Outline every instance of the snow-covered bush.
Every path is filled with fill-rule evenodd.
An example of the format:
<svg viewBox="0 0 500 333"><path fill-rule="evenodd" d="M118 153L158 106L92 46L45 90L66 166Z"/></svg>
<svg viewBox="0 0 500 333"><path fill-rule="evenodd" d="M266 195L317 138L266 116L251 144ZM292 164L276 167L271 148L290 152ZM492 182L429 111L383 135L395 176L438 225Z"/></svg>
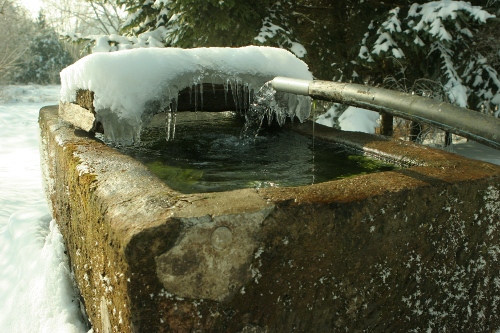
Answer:
<svg viewBox="0 0 500 333"><path fill-rule="evenodd" d="M64 37L68 40L74 42L85 43L88 51L95 52L106 52L141 47L162 47L167 46L188 48L192 47L215 46L238 46L255 45L278 46L289 50L299 57L303 57L306 53L305 49L299 42L291 27L287 14L292 11L292 1L288 0L275 2L271 0L158 0L154 1L142 0L138 2L133 0L122 0L128 15L121 28L121 34L83 36L75 33L65 33Z"/></svg>

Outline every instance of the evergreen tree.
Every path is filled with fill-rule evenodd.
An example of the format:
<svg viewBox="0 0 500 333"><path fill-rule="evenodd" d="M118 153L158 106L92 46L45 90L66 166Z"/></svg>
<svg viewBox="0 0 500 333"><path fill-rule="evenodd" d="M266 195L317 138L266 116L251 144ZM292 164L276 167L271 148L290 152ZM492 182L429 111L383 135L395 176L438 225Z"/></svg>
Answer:
<svg viewBox="0 0 500 333"><path fill-rule="evenodd" d="M59 73L62 69L74 62L68 51L65 50L58 38L58 34L52 29L46 26L45 16L40 12L37 22L38 33L33 38L30 44L29 49L30 56L28 61L24 65L21 71L16 74L15 78L17 82L22 83L51 84L56 84L60 82Z"/></svg>
<svg viewBox="0 0 500 333"><path fill-rule="evenodd" d="M432 1L418 0L280 0L121 0L129 15L122 27L122 36L113 35L85 38L96 51L110 51L135 47L160 46L190 47L217 46L269 45L289 49L307 63L315 76L320 79L366 83L379 86L387 86L388 81L406 85L408 91L420 79L430 80L442 86L443 98L459 105L494 112L500 103L500 82L498 72L498 43L486 38L498 31L490 27L495 20L483 7L494 13L500 9L500 0L475 0L470 4L463 1L445 0Z"/></svg>
<svg viewBox="0 0 500 333"><path fill-rule="evenodd" d="M121 3L129 14L121 29L122 36L111 35L107 36L92 36L82 37L75 35L66 35L67 40L87 43L87 48L94 52L111 51L136 47L156 47L161 46L184 47L222 46L231 47L251 45L271 45L290 49L300 56L305 55L305 50L300 47L298 40L292 32L288 16L283 14L293 12L295 1L287 0L277 2L272 0L159 0L154 2L147 0L123 0Z"/></svg>
<svg viewBox="0 0 500 333"><path fill-rule="evenodd" d="M163 35L162 39L167 46L189 47L212 46L237 46L248 45L257 34L261 22L266 15L266 11L272 4L272 0L159 0L155 2L144 0L138 3L133 0L128 0L123 2L130 16L123 26L123 32L138 35L149 32L158 31Z"/></svg>
<svg viewBox="0 0 500 333"><path fill-rule="evenodd" d="M495 17L481 8L462 1L451 1L447 0L413 4L409 7L396 7L378 18L371 21L361 43L355 65L353 79L377 85L383 85L386 78L391 76L395 81L403 82L413 92L412 87L417 80L426 79L439 83L447 100L460 106L492 112L497 109L500 102L500 84L498 72L489 63L477 48L478 33L482 27Z"/></svg>

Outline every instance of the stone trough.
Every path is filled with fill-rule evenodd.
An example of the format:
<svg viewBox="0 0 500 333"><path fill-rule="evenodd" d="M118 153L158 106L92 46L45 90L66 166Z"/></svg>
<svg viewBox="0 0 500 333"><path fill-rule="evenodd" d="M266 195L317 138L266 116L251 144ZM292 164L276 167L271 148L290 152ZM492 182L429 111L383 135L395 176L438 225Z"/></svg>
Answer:
<svg viewBox="0 0 500 333"><path fill-rule="evenodd" d="M500 167L468 159L443 151L368 134L339 131L317 125L313 128L317 139L330 140L363 153L404 165L401 169L294 188L248 189L214 193L182 194L169 188L139 162L114 150L84 131L77 129L59 117L57 105L40 110L44 178L54 216L65 239L72 270L81 295L82 304L95 333L158 332L408 332L430 330L453 332L491 332L500 328ZM288 125L304 135L311 135L313 125L307 122Z"/></svg>

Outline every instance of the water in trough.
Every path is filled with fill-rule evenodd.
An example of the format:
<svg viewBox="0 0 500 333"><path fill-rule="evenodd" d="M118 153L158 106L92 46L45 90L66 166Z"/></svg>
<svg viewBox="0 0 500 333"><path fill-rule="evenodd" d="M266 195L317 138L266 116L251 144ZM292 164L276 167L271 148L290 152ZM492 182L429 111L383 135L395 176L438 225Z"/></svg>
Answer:
<svg viewBox="0 0 500 333"><path fill-rule="evenodd" d="M199 113L183 112L177 114L175 139L170 141L162 140L153 145L145 147L121 147L120 150L145 164L170 187L184 193L223 191L251 187L256 188L274 186L284 187L306 185L365 173L392 170L394 166L366 157L347 152L336 145L300 135L289 129L274 125L263 127L255 137L240 137L245 121L234 112Z"/></svg>

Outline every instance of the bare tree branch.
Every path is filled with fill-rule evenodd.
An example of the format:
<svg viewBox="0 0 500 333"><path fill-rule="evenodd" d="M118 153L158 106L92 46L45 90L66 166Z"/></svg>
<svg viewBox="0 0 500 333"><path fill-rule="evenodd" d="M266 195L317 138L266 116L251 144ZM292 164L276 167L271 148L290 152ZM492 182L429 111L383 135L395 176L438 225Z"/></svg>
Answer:
<svg viewBox="0 0 500 333"><path fill-rule="evenodd" d="M120 13L119 6L116 1L94 0L89 1L81 0L44 0L47 7L51 8L52 15L48 15L48 19L52 19L52 25L60 32L70 31L86 35L99 34L110 34L118 32L125 13Z"/></svg>
<svg viewBox="0 0 500 333"><path fill-rule="evenodd" d="M93 1L91 1L90 4L95 15L96 20L99 22L106 34L110 34L109 30L102 20L101 17L97 11L97 10Z"/></svg>
<svg viewBox="0 0 500 333"><path fill-rule="evenodd" d="M27 45L26 47L20 47L10 50L3 50L2 54L0 54L0 73L8 71L22 63L21 59L28 49Z"/></svg>
<svg viewBox="0 0 500 333"><path fill-rule="evenodd" d="M26 11L21 7L16 6L12 1L4 0L0 5L1 14L0 19L0 81L3 82L7 81L10 74L28 58L29 43L34 24Z"/></svg>
<svg viewBox="0 0 500 333"><path fill-rule="evenodd" d="M105 16L107 20L109 25L114 28L115 32L119 30L119 20L118 22L118 26L115 26L116 21L117 23L116 16L114 20L113 19L113 18L105 3L101 2L98 2L99 6L102 8L102 12L104 16Z"/></svg>

